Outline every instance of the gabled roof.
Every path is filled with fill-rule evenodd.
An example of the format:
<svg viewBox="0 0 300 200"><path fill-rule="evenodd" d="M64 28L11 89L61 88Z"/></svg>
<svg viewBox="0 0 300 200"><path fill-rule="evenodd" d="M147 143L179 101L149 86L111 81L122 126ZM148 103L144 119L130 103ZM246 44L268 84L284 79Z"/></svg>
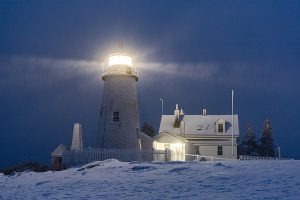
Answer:
<svg viewBox="0 0 300 200"><path fill-rule="evenodd" d="M199 115L184 115L184 116L183 120L185 125L184 131L186 135L209 135L207 136L214 135L231 135L232 131L232 115L205 115L207 116ZM178 135L180 134L180 128L174 128L174 124L175 116L173 115L162 115L159 131L159 133L163 132L164 131L168 131L174 133ZM216 122L217 122L222 119L225 121L225 133L217 133L216 130ZM234 135L238 136L239 134L239 130L238 115L234 115Z"/></svg>
<svg viewBox="0 0 300 200"><path fill-rule="evenodd" d="M61 144L59 144L56 148L51 154L52 157L61 157L63 152L66 151L68 151L67 147L65 145Z"/></svg>
<svg viewBox="0 0 300 200"><path fill-rule="evenodd" d="M153 140L153 138L144 133L140 131L140 137L143 138L147 139L148 140Z"/></svg>
<svg viewBox="0 0 300 200"><path fill-rule="evenodd" d="M227 122L222 118L218 120L215 122L222 123Z"/></svg>
<svg viewBox="0 0 300 200"><path fill-rule="evenodd" d="M183 143L187 142L187 140L179 135L173 133L167 130L166 130L162 132L161 132L153 138L155 141L159 142L162 140L164 140L165 135L166 136L173 139L174 140L178 142L182 142ZM163 142L165 141L162 141Z"/></svg>

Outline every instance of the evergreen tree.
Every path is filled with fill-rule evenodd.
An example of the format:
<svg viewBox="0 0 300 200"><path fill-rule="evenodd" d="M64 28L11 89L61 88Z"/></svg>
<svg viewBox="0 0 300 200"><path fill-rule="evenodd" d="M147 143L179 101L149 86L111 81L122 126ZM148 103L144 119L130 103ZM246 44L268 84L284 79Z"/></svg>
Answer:
<svg viewBox="0 0 300 200"><path fill-rule="evenodd" d="M271 157L275 156L275 152L274 147L275 147L273 141L272 132L272 128L269 120L265 120L264 123L262 136L260 140L260 155L263 156Z"/></svg>
<svg viewBox="0 0 300 200"><path fill-rule="evenodd" d="M238 136L237 141L238 145L237 148L237 152L238 156L243 155L245 155L244 151L244 147L243 144L244 146L244 141L240 141L240 139Z"/></svg>
<svg viewBox="0 0 300 200"><path fill-rule="evenodd" d="M142 125L141 132L142 132L147 135L153 138L156 134L156 132L153 126L150 124L146 122L144 122L143 127Z"/></svg>
<svg viewBox="0 0 300 200"><path fill-rule="evenodd" d="M256 140L255 134L251 125L249 124L246 131L246 136L244 144L245 150L246 155L256 155L258 154L257 149L258 151L257 147L258 147Z"/></svg>
<svg viewBox="0 0 300 200"><path fill-rule="evenodd" d="M252 124L248 124L248 127L246 129L246 133L244 139L242 140L238 146L238 154L241 155L258 155L258 147L256 139L255 134L251 125Z"/></svg>

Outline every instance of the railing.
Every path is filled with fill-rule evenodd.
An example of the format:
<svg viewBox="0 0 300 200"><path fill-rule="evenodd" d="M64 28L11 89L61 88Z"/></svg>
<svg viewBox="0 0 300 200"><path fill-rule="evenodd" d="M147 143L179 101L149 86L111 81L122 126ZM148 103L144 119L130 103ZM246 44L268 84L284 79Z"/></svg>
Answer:
<svg viewBox="0 0 300 200"><path fill-rule="evenodd" d="M99 161L113 158L122 161L151 161L156 160L168 162L169 161L180 161L195 160L190 155L184 154L174 152L169 149L163 150L157 150L149 149L145 150L135 149L109 149L93 148L85 148L77 150L65 151L62 155L62 164L65 166L72 166L84 164L95 161Z"/></svg>
<svg viewBox="0 0 300 200"><path fill-rule="evenodd" d="M117 159L121 161L147 161L158 160L167 162L170 161L190 161L194 160L199 161L222 161L237 160L233 158L216 157L200 155L188 154L184 154L173 152L169 149L163 150L157 150L149 149L145 150L135 149L109 149L93 148L89 148L85 148L77 150L65 151L62 155L62 164L65 166L71 166L84 164L95 161L99 161L108 159L112 158ZM238 159L241 160L294 160L290 158L266 157L256 156L240 155Z"/></svg>
<svg viewBox="0 0 300 200"><path fill-rule="evenodd" d="M254 156L244 155L240 155L239 158L239 160L295 160L291 158L285 158L279 157L281 158L277 157L270 157Z"/></svg>
<svg viewBox="0 0 300 200"><path fill-rule="evenodd" d="M62 153L62 159L63 165L67 166L71 166L89 163L89 162L98 161L104 160L112 158L117 159L121 161L152 161L153 159L153 150L127 149L111 149L91 148L83 148L83 149L67 151Z"/></svg>
<svg viewBox="0 0 300 200"><path fill-rule="evenodd" d="M173 161L190 161L195 159L191 157L190 154L186 154L170 150L171 149L166 149L164 150L154 150L153 153L153 160L158 161L162 161L166 162Z"/></svg>
<svg viewBox="0 0 300 200"><path fill-rule="evenodd" d="M233 160L237 160L233 158L220 157L208 156L201 155L189 154L185 154L190 156L195 158L192 160L199 161L222 161Z"/></svg>
<svg viewBox="0 0 300 200"><path fill-rule="evenodd" d="M117 66L108 66L104 67L103 73L103 77L104 76L115 74L122 74L131 75L137 77L138 77L138 71L137 67L128 66L124 65L119 65Z"/></svg>

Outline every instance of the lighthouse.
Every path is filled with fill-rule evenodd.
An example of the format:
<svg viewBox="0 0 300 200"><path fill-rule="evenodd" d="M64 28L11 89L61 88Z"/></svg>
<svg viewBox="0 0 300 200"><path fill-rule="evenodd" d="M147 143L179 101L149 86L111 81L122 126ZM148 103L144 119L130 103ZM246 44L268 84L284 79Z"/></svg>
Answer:
<svg viewBox="0 0 300 200"><path fill-rule="evenodd" d="M134 66L132 57L120 51L109 55L102 76L104 83L103 93L99 119L97 136L96 141L97 147L102 148L134 149L140 149L141 147L139 125L139 117L137 95L137 87L138 75L137 68Z"/></svg>

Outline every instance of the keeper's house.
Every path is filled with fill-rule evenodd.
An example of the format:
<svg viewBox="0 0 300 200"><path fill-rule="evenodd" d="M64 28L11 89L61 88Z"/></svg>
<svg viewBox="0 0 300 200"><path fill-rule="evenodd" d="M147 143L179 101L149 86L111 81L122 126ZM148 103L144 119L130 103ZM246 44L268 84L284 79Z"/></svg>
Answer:
<svg viewBox="0 0 300 200"><path fill-rule="evenodd" d="M206 109L203 109L202 115L185 115L182 109L179 109L177 104L173 115L162 115L159 131L158 135L154 137L153 146L155 150L166 150L171 152L170 160L178 160L185 161L194 159L198 155L205 158L206 156L210 157L227 158L231 159L233 158L237 158L237 138L239 135L239 128L238 115L208 115Z"/></svg>

